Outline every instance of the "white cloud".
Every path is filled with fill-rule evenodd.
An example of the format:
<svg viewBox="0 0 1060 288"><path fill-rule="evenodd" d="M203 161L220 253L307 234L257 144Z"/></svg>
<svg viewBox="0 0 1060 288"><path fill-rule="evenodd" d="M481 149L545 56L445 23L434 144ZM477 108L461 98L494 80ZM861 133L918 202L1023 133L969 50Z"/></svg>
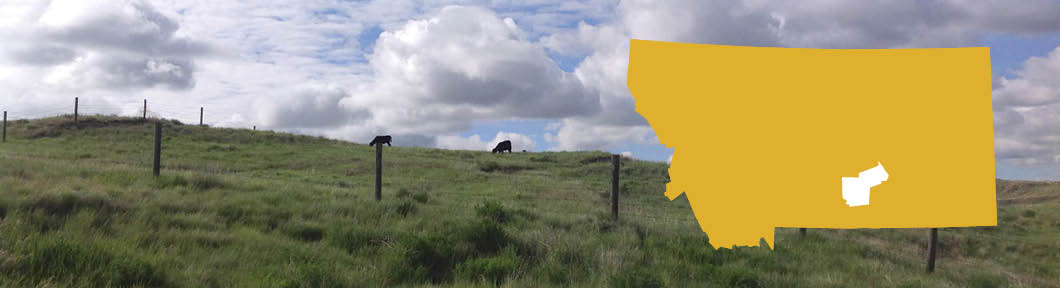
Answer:
<svg viewBox="0 0 1060 288"><path fill-rule="evenodd" d="M270 125L298 127L303 131L316 131L330 136L361 141L372 134L391 134L400 139L416 138L415 145L434 146L456 144L451 137L433 139L437 135L448 135L469 129L474 122L516 119L550 119L596 114L600 108L599 96L593 90L585 88L574 74L562 71L545 53L545 49L529 40L519 24L510 18L501 18L488 9L476 7L447 6L422 19L411 20L381 33L368 58L371 73L338 87L345 91L341 97L325 97L327 104L337 100L337 109L319 110L306 109L317 106L301 104L291 99L269 103L259 103L263 107L278 107L291 115L310 114L319 121L299 121L277 118L277 114L258 113ZM307 95L299 98L318 97Z"/></svg>
<svg viewBox="0 0 1060 288"><path fill-rule="evenodd" d="M651 128L646 125L628 126L596 124L577 119L565 119L562 126L556 134L548 133L544 135L546 141L554 144L552 150L564 151L583 150L600 150L613 148L619 144L629 142L640 144L653 144L658 142Z"/></svg>
<svg viewBox="0 0 1060 288"><path fill-rule="evenodd" d="M1022 165L1053 164L1060 163L1060 75L1060 46L1044 57L1033 57L1025 61L1022 67L1014 72L1015 77L1011 78L1004 77L999 80L999 85L994 89L995 149L996 156L1000 159Z"/></svg>
<svg viewBox="0 0 1060 288"><path fill-rule="evenodd" d="M489 142L482 140L481 136L477 134L472 135L468 137L463 137L456 135L447 135L437 136L437 148L468 150L482 150L489 151L493 149L496 145L502 141L509 140L512 142L512 149L514 153L522 150L531 151L536 151L536 144L534 140L528 136L523 134L507 132L497 132L495 137Z"/></svg>
<svg viewBox="0 0 1060 288"><path fill-rule="evenodd" d="M624 151L620 153L621 156L627 158L633 158L633 152L631 151Z"/></svg>
<svg viewBox="0 0 1060 288"><path fill-rule="evenodd" d="M940 1L836 1L822 0L800 1L781 1L749 0L747 6L750 10L766 12L782 24L775 30L780 44L789 47L825 48L851 48L954 47L970 45L990 33L1006 33L1029 34L1045 32L1055 32L1060 23L1060 4L1050 0L1021 1L1017 2L948 0Z"/></svg>
<svg viewBox="0 0 1060 288"><path fill-rule="evenodd" d="M331 85L302 85L294 91L293 97L276 102L266 102L259 105L259 115L264 115L264 124L273 127L290 127L294 128L319 127L331 127L344 124L356 123L371 117L371 112L366 109L354 107L344 107L339 104L340 100L351 95L342 87Z"/></svg>
<svg viewBox="0 0 1060 288"><path fill-rule="evenodd" d="M1060 53L1060 46L1044 57L1032 57L1025 61L1022 68L1014 72L1015 78L999 77L998 82L999 87L994 92L994 103L999 106L1006 107L1030 107L1046 105L1060 102Z"/></svg>
<svg viewBox="0 0 1060 288"><path fill-rule="evenodd" d="M445 149L468 150L477 150L490 149L489 143L482 140L480 135L475 134L468 137L462 137L458 135L441 135L437 137L436 147Z"/></svg>
<svg viewBox="0 0 1060 288"><path fill-rule="evenodd" d="M597 95L584 88L575 76L559 69L548 57L542 48L526 40L523 32L510 18L500 19L488 10L481 8L449 6L427 19L410 21L399 30L383 32L377 42L371 62L375 77L367 89L358 92L358 97L346 98L344 105L370 107L376 112L375 125L392 127L401 133L454 132L465 129L472 121L517 118L558 118L595 113L599 108ZM431 126L425 128L424 122L433 122Z"/></svg>
<svg viewBox="0 0 1060 288"><path fill-rule="evenodd" d="M743 1L701 1L689 0L660 2L647 0L636 0L632 1L623 1L620 5L624 27L632 38L668 41L750 46L779 46L777 31L781 22L771 16L768 10L752 7Z"/></svg>
<svg viewBox="0 0 1060 288"><path fill-rule="evenodd" d="M20 1L0 3L0 10L18 11L20 15L12 15L0 28L0 34L5 44L0 49L0 66L13 67L19 71L0 78L0 87L5 88L5 102L12 103L11 99L56 98L85 93L85 89L116 93L157 88L165 90L188 90L195 86L196 60L212 53L210 47L202 42L175 35L180 26L170 18L157 11L154 6L142 1L56 1L24 3Z"/></svg>
<svg viewBox="0 0 1060 288"><path fill-rule="evenodd" d="M15 115L29 116L68 111L73 97L81 97L84 112L139 114L142 99L148 98L149 113L197 123L199 105L206 107L207 124L282 130L367 142L375 134L393 134L400 145L491 148L485 139L454 136L480 123L518 119L550 119L542 148L531 142L516 145L555 150L611 149L630 143L652 144L658 141L645 120L634 111L634 101L626 86L628 38L735 45L840 48L951 47L978 43L984 35L1034 35L1060 32L1060 4L1052 0L1006 2L952 0L913 2L717 0L639 1L594 0L580 1L445 1L418 3L411 1L203 1L157 0L29 1L13 0L0 2L0 104ZM1044 163L1057 159L1056 126L1060 56L1033 58L1011 77L998 79L994 93L999 157L1022 163ZM550 55L576 62L573 72L564 72ZM372 43L367 31L385 31ZM453 3L470 3L471 7L447 7Z"/></svg>

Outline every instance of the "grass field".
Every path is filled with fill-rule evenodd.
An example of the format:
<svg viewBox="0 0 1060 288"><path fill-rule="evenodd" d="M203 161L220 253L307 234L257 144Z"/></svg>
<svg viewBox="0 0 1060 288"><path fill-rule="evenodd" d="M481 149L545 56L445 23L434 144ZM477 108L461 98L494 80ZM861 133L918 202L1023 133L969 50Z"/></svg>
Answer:
<svg viewBox="0 0 1060 288"><path fill-rule="evenodd" d="M366 145L284 133L200 127L165 121L162 177L151 177L153 124L126 117L82 117L79 129L66 117L9 122L7 143L0 144L0 287L88 287L111 286L177 287L336 287L441 286L736 287L1060 287L1060 183L998 181L998 227L940 229L936 273L924 273L927 229L810 230L804 239L792 228L777 228L776 248L711 249L683 197L671 203L663 195L667 166L663 163L623 159L621 220L609 220L610 155L602 152L557 152L492 154L487 151L457 151L409 147L385 147L383 201L374 201L375 149Z"/></svg>

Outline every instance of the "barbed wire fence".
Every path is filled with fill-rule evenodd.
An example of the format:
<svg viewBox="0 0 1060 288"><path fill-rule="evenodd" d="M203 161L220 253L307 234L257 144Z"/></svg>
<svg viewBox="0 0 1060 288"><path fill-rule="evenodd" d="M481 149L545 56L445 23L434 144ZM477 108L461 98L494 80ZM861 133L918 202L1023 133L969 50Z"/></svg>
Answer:
<svg viewBox="0 0 1060 288"><path fill-rule="evenodd" d="M160 101L152 102L147 99L128 101L117 101L109 99L103 99L74 97L68 103L54 102L38 103L28 107L0 104L0 111L7 111L7 121L29 120L55 117L114 116L154 119L176 120L183 124L192 125L218 126L234 128L259 129L265 129L265 126L246 119L245 114L231 109L234 104L224 100L205 101L194 105L180 105Z"/></svg>
<svg viewBox="0 0 1060 288"><path fill-rule="evenodd" d="M617 221L619 217L628 218L657 230L675 232L699 231L698 220L692 215L690 207L677 205L669 201L658 203L644 203L621 201L619 186L607 187L560 185L553 183L545 184L509 179L507 188L525 191L546 191L550 193L531 193L531 200L557 204L548 206L553 209L542 209L538 204L528 209L539 215L563 215L571 217L592 217L610 212L612 219ZM208 102L197 105L181 105L166 103L152 103L146 99L139 101L113 101L105 99L87 99L74 98L68 103L53 102L26 107L16 107L8 105L0 105L0 109L4 114L4 140L6 141L9 122L56 117L116 116L174 120L186 125L218 126L259 130L268 130L263 126L246 121L241 113L222 107L232 107L232 103ZM927 271L933 273L937 243L937 228L929 228ZM450 192L446 194L468 199L501 200L495 193ZM995 241L1041 246L1046 244L981 234L975 237L983 237ZM611 183L619 183L620 156L616 154L611 156L615 167ZM572 208L584 210L586 204L593 208L583 211L564 211L555 207L577 206ZM478 202L464 201L455 205L473 209ZM951 233L946 236L960 239L973 238L964 234ZM140 167L149 166L147 161L128 164ZM799 228L799 238L805 237L806 228ZM226 173L241 177L250 176ZM660 210L664 216L657 215ZM222 108L214 109L210 106Z"/></svg>
<svg viewBox="0 0 1060 288"><path fill-rule="evenodd" d="M35 105L29 108L5 106L0 106L0 110L7 110L9 121L28 120L55 117L88 117L100 115L112 115L137 118L175 120L187 125L201 124L207 126L219 126L260 130L266 130L265 126L252 124L245 121L239 121L242 114L227 110L211 108L212 104L230 104L228 103L208 103L200 105L182 105L160 102L154 102L144 99L137 101L119 101L77 97L66 103L54 102ZM581 215L590 215L594 212L604 216L608 211L608 205L615 205L617 210L612 211L612 217L617 219L620 210L623 216L633 217L639 221L664 225L652 225L657 229L667 229L675 226L686 226L697 223L694 218L680 219L652 215L644 212L668 208L650 204L625 202L617 203L617 198L611 199L594 196L611 193L609 187L558 187L553 183L547 187L537 185L527 181L522 181L517 184L512 183L512 189L530 189L538 191L547 191L551 193L534 195L535 200L554 202L578 203L582 205L588 201L602 208L594 211L564 212L553 209L544 212L539 206L534 208L536 212L547 213L565 213ZM496 199L498 195L492 194L468 192L457 192L452 194L470 199ZM580 198L571 195L582 195L592 190L593 198ZM152 165L146 160L136 165L147 167ZM685 215L690 215L688 208L684 208ZM228 105L215 105L221 107L228 107Z"/></svg>

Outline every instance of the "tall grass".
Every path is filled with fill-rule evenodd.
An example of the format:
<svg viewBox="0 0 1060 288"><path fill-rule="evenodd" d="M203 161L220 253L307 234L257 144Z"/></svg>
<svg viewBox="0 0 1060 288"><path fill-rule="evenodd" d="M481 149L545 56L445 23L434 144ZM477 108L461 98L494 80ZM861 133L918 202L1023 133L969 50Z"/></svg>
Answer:
<svg viewBox="0 0 1060 288"><path fill-rule="evenodd" d="M922 229L813 230L803 239L791 228L778 228L775 248L712 249L683 196L672 202L665 198L666 164L623 159L621 191L624 205L618 222L610 218L608 207L611 166L609 154L600 152L556 152L492 154L487 151L454 151L409 147L385 147L383 201L374 201L374 148L361 144L272 132L187 126L165 120L162 176L151 177L152 124L128 118L87 116L78 130L64 117L10 123L8 143L0 146L0 287L368 287L411 286L600 287L998 287L1057 287L1060 282L1060 223L1059 184L999 182L999 227L940 229L940 255L934 275L923 272L926 232Z"/></svg>

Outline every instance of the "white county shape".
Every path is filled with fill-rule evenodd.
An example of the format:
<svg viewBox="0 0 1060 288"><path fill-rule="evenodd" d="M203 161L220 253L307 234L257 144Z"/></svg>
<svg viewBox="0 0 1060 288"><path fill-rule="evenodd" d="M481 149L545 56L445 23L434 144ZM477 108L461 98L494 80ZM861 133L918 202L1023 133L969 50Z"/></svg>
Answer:
<svg viewBox="0 0 1060 288"><path fill-rule="evenodd" d="M884 169L882 163L878 162L878 165L874 167L859 173L858 177L842 177L842 196L848 206L853 207L867 205L870 203L870 188L878 185L889 179L889 175Z"/></svg>

